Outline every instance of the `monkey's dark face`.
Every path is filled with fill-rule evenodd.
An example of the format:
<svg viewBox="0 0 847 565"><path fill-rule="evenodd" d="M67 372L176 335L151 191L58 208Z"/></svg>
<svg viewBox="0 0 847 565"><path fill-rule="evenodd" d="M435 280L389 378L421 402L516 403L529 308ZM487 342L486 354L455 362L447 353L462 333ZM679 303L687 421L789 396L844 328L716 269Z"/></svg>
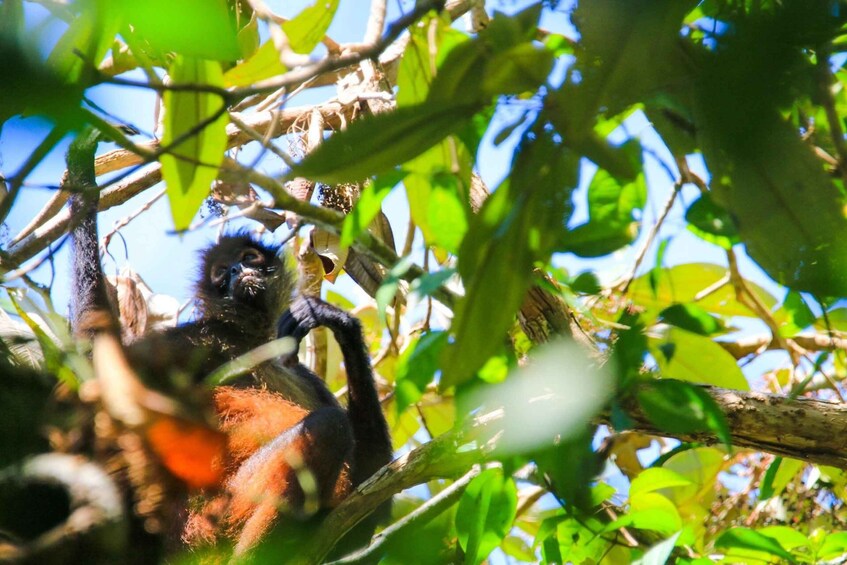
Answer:
<svg viewBox="0 0 847 565"><path fill-rule="evenodd" d="M275 315L282 301L287 301L288 297L283 295L287 289L285 284L286 274L276 249L265 245L247 235L225 236L217 245L209 249L204 256L203 273L198 290L198 294L208 308L214 307L212 303L222 306L226 303L249 306Z"/></svg>

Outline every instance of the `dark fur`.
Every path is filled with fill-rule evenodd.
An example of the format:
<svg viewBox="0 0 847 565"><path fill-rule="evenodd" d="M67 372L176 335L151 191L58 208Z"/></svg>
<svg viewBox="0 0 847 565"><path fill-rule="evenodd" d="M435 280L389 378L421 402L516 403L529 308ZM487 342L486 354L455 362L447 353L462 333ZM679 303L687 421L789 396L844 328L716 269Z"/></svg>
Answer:
<svg viewBox="0 0 847 565"><path fill-rule="evenodd" d="M198 317L192 322L141 338L125 349L131 365L148 384L170 391L195 386L217 367L278 336L293 335L298 341L316 326L331 328L342 350L349 381L349 404L346 410L340 406L323 382L306 368L293 360L264 363L233 386L221 387L214 394L222 428L229 436L233 464L228 471L225 493L209 500L189 518L185 536L190 542L214 542L222 537L234 539L237 551L249 550L279 523L279 507L287 508L290 516L302 515L304 510L329 509L391 459L392 450L388 430L376 392L372 371L358 319L316 298L299 298L292 303L293 282L278 255L278 248L264 244L244 233L224 237L204 253L196 290ZM97 249L96 214L96 188L84 198L80 193L71 197L71 212L82 220L73 227L74 254L73 281L75 298L71 320L77 335L87 335L107 329L90 321L98 317L115 320L109 309ZM311 495L301 487L298 473L307 468L317 483L316 508L306 508ZM358 530L346 547L368 541L374 526L373 521Z"/></svg>

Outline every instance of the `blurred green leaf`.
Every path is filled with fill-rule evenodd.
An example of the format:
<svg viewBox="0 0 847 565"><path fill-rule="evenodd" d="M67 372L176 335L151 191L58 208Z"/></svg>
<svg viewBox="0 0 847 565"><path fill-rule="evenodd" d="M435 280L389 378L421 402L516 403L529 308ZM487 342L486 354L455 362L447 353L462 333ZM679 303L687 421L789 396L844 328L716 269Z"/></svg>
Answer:
<svg viewBox="0 0 847 565"><path fill-rule="evenodd" d="M165 52L174 52L187 58L193 58L223 61L235 61L241 57L234 14L226 0L147 0L140 2L133 0L113 0L113 4L122 11L125 22L131 25L136 32L150 43L153 48Z"/></svg>
<svg viewBox="0 0 847 565"><path fill-rule="evenodd" d="M465 563L475 565L481 563L501 542L511 528L517 507L517 490L512 479L504 474L502 469L492 468L484 471L472 480L460 499L456 515L456 525L459 541L465 552Z"/></svg>
<svg viewBox="0 0 847 565"><path fill-rule="evenodd" d="M510 327L531 281L532 268L535 261L547 262L551 253L560 245L571 210L570 195L578 181L578 160L572 153L545 134L526 139L517 154L510 178L487 198L480 212L471 219L471 226L462 243L459 255L458 269L465 285L466 295L457 303L451 331L456 339L445 351L441 387L447 387L467 381L498 348L500 338Z"/></svg>
<svg viewBox="0 0 847 565"><path fill-rule="evenodd" d="M62 130L79 128L85 120L80 105L84 85L76 85L68 84L52 69L41 63L35 55L19 43L16 38L0 35L0 73L4 78L4 84L0 91L0 126L11 116L27 113L41 115L56 123L61 137Z"/></svg>
<svg viewBox="0 0 847 565"><path fill-rule="evenodd" d="M774 539L749 528L741 527L735 527L725 531L718 536L715 542L715 546L719 548L740 548L764 552L768 554L777 556L790 562L795 561L792 555L788 552Z"/></svg>
<svg viewBox="0 0 847 565"><path fill-rule="evenodd" d="M825 561L836 559L843 556L847 551L847 532L828 532L822 546L817 552L817 556L820 560Z"/></svg>
<svg viewBox="0 0 847 565"><path fill-rule="evenodd" d="M344 248L349 247L361 233L363 233L378 215L381 210L382 201L403 178L406 174L401 171L391 171L383 175L377 175L372 181L366 182L357 201L351 211L345 218L340 237L340 246Z"/></svg>
<svg viewBox="0 0 847 565"><path fill-rule="evenodd" d="M292 50L297 53L308 54L321 42L333 20L339 4L339 0L319 0L314 4L304 9L292 19L281 24Z"/></svg>
<svg viewBox="0 0 847 565"><path fill-rule="evenodd" d="M494 56L486 65L482 86L483 93L493 96L510 94L517 95L526 92L533 92L545 82L553 67L554 57L552 52L545 48L540 48L530 43L522 43Z"/></svg>
<svg viewBox="0 0 847 565"><path fill-rule="evenodd" d="M837 35L841 24L826 2L798 3L776 4L766 17L738 17L720 40L720 47L702 59L692 98L698 138L712 176L711 185L713 197L731 213L749 255L776 281L798 291L807 291L822 297L847 295L847 217L844 212L845 198L839 182L834 182L815 150L783 116L785 106L797 91L807 91L817 78L807 50L817 45L817 39Z"/></svg>
<svg viewBox="0 0 847 565"><path fill-rule="evenodd" d="M702 308L694 304L675 304L663 310L659 315L659 321L664 322L677 327L702 336L709 336L725 332L726 327L723 321L711 315Z"/></svg>
<svg viewBox="0 0 847 565"><path fill-rule="evenodd" d="M441 351L447 342L448 333L440 331L433 331L422 335L411 342L399 357L396 372L396 409L399 416L406 408L420 399L427 386L433 379L438 368Z"/></svg>
<svg viewBox="0 0 847 565"><path fill-rule="evenodd" d="M771 497L780 495L788 484L791 481L805 468L806 463L800 460L777 456L769 466L760 484L759 500L764 500Z"/></svg>
<svg viewBox="0 0 847 565"><path fill-rule="evenodd" d="M706 241L713 243L727 249L740 242L737 230L728 212L714 202L705 192L693 203L689 207L686 212L685 219L689 223L688 229Z"/></svg>
<svg viewBox="0 0 847 565"><path fill-rule="evenodd" d="M643 493L652 492L671 487L689 485L693 483L690 480L671 470L658 467L654 467L646 469L633 479L632 478L629 494L635 496Z"/></svg>
<svg viewBox="0 0 847 565"><path fill-rule="evenodd" d="M167 194L176 231L186 229L209 193L211 184L217 177L219 167L223 159L227 144L226 127L228 120L221 97L212 93L183 90L167 90L163 97L165 112L162 145L170 150L160 156L162 174L167 186ZM183 57L177 57L170 69L172 84L218 86L223 88L223 79L220 62ZM201 125L219 112L219 116L209 123Z"/></svg>
<svg viewBox="0 0 847 565"><path fill-rule="evenodd" d="M347 129L335 134L321 144L292 169L287 178L302 177L330 184L358 182L372 175L385 172L419 155L448 135L460 129L476 111L476 107L426 103L420 105L407 107L369 117L353 122Z"/></svg>
<svg viewBox="0 0 847 565"><path fill-rule="evenodd" d="M653 546L646 552L642 558L634 562L633 565L664 565L669 562L672 553L681 532L678 532L669 538Z"/></svg>
<svg viewBox="0 0 847 565"><path fill-rule="evenodd" d="M588 187L588 208L589 218L587 222L571 229L567 236L565 249L583 257L595 257L608 254L632 242L637 237L640 224L633 215L635 211L643 209L646 202L647 189L643 173L639 174L634 181L629 182L616 178L603 169L598 169ZM636 142L630 142L627 146L626 152L640 165L640 145Z"/></svg>
<svg viewBox="0 0 847 565"><path fill-rule="evenodd" d="M816 317L801 294L795 291L789 291L786 296L782 306L780 310L785 313L787 319L785 323L780 325L780 334L784 337L790 337L795 335L804 329L814 324Z"/></svg>
<svg viewBox="0 0 847 565"><path fill-rule="evenodd" d="M266 79L283 74L288 70L280 61L280 55L272 41L268 40L257 49L249 58L230 69L223 75L225 87L240 87L247 86Z"/></svg>
<svg viewBox="0 0 847 565"><path fill-rule="evenodd" d="M68 83L80 83L87 86L93 77L93 73L102 61L107 51L112 45L116 35L123 23L123 17L115 2L108 0L92 0L79 3L82 9L79 15L71 21L69 27L59 39L47 59L47 65Z"/></svg>

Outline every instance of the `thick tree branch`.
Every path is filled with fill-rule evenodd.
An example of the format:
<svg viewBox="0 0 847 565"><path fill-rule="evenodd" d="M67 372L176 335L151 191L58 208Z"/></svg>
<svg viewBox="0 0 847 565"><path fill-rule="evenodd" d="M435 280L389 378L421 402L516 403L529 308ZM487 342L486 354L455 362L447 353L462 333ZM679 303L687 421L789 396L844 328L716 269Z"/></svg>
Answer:
<svg viewBox="0 0 847 565"><path fill-rule="evenodd" d="M726 416L734 446L770 453L818 464L847 468L847 445L844 440L847 435L847 406L808 398L790 399L783 395L746 392L705 386L703 387L718 404ZM649 421L635 400L624 404L625 410L634 423L634 429L666 437L672 437L685 441L697 441L711 444L719 442L714 435L705 433L687 434L672 434L658 429ZM601 420L608 423L611 415L607 412L601 415Z"/></svg>

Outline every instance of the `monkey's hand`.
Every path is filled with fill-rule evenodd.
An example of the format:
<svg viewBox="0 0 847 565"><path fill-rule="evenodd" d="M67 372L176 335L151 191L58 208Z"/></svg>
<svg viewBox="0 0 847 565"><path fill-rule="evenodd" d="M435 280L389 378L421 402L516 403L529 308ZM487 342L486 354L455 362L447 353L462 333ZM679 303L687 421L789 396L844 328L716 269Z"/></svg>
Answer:
<svg viewBox="0 0 847 565"><path fill-rule="evenodd" d="M336 334L341 333L345 335L353 332L361 336L361 328L358 320L346 312L316 297L300 296L293 301L289 309L284 312L278 322L278 337L292 336L299 342L311 330L321 326L326 326Z"/></svg>

